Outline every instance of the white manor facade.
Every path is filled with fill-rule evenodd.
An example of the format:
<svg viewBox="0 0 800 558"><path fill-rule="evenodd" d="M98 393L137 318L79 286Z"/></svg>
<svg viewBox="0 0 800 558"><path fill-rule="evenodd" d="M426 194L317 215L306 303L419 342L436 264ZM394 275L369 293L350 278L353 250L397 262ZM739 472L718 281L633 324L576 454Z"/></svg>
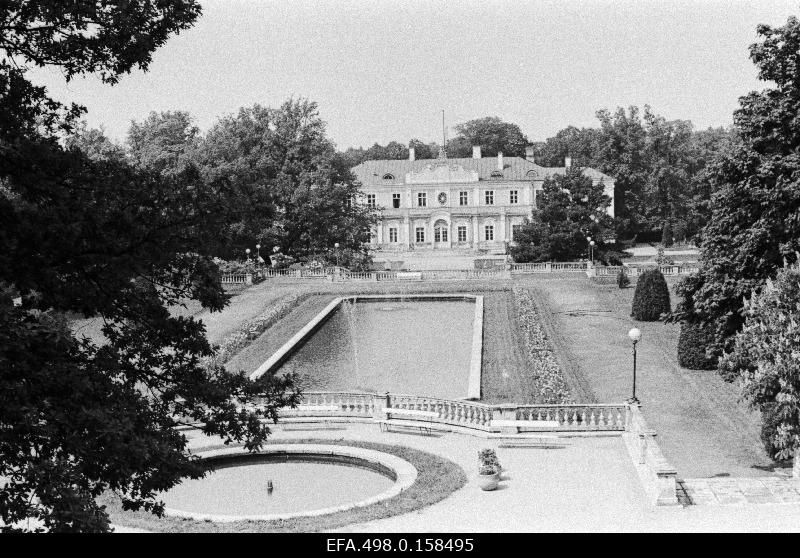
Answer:
<svg viewBox="0 0 800 558"><path fill-rule="evenodd" d="M515 233L536 207L537 198L546 177L565 173L571 162L569 157L565 161L565 167L543 167L533 162L533 148L526 149L526 157L482 157L480 147L473 148L473 157L449 159L441 151L438 159L415 160L414 149L410 149L409 160L367 160L352 169L360 183L368 205L378 209L379 220L371 235L371 247L384 251L405 251L419 249L449 250L460 249L493 253L505 253L508 242L513 242ZM613 200L607 212L613 217L614 179L594 169L585 168L581 171L596 183L602 181L605 193Z"/></svg>

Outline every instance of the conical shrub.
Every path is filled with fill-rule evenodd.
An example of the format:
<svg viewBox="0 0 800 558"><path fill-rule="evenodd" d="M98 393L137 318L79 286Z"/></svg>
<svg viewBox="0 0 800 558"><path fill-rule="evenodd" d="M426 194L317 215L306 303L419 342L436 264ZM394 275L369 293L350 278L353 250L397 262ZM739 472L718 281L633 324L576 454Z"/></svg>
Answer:
<svg viewBox="0 0 800 558"><path fill-rule="evenodd" d="M716 368L716 359L706 357L706 347L710 344L713 339L713 326L705 324L686 322L681 325L681 330L678 342L678 363L682 367L694 370L712 370Z"/></svg>
<svg viewBox="0 0 800 558"><path fill-rule="evenodd" d="M646 271L639 277L634 295L632 307L632 317L638 321L658 321L661 314L670 312L671 308L669 291L663 274L657 269L652 269Z"/></svg>

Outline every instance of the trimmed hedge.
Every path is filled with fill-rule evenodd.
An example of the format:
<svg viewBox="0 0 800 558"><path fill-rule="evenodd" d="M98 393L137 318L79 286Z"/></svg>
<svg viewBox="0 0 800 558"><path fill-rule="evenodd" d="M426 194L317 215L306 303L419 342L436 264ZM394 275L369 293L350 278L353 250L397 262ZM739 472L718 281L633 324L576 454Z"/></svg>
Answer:
<svg viewBox="0 0 800 558"><path fill-rule="evenodd" d="M671 311L669 290L664 277L658 269L649 269L639 276L633 300L631 316L638 321L658 321L661 315Z"/></svg>
<svg viewBox="0 0 800 558"><path fill-rule="evenodd" d="M712 370L716 368L716 360L712 358L707 358L705 349L713 339L713 325L686 322L681 325L681 329L678 344L678 363L682 367L694 370Z"/></svg>

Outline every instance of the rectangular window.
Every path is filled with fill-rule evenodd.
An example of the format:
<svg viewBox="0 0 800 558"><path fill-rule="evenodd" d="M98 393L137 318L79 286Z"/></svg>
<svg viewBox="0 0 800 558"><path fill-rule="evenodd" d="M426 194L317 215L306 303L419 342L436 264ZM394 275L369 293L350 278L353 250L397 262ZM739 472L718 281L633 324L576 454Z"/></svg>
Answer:
<svg viewBox="0 0 800 558"><path fill-rule="evenodd" d="M485 240L488 241L493 241L494 239L494 229L493 225L486 225L485 228Z"/></svg>
<svg viewBox="0 0 800 558"><path fill-rule="evenodd" d="M466 242L467 240L467 227L463 225L457 227L458 242Z"/></svg>
<svg viewBox="0 0 800 558"><path fill-rule="evenodd" d="M518 202L518 191L516 190L511 190L509 194L509 198L510 204L517 204Z"/></svg>
<svg viewBox="0 0 800 558"><path fill-rule="evenodd" d="M522 227L523 226L519 224L516 224L512 225L512 240L516 240L520 231Z"/></svg>
<svg viewBox="0 0 800 558"><path fill-rule="evenodd" d="M468 204L468 192L466 191L461 191L459 194L459 205L462 206L467 206Z"/></svg>
<svg viewBox="0 0 800 558"><path fill-rule="evenodd" d="M399 193L395 193L394 195L393 193L393 198L392 202L393 204L393 208L400 208L400 204L401 196Z"/></svg>
<svg viewBox="0 0 800 558"><path fill-rule="evenodd" d="M389 242L391 243L395 243L399 240L397 240L398 236L398 229L393 227L389 228Z"/></svg>
<svg viewBox="0 0 800 558"><path fill-rule="evenodd" d="M370 208L375 208L376 206L376 195L374 194L367 194L367 206Z"/></svg>
<svg viewBox="0 0 800 558"><path fill-rule="evenodd" d="M426 207L427 203L426 202L426 193L422 192L421 192L419 193L418 194L418 206L421 207Z"/></svg>
<svg viewBox="0 0 800 558"><path fill-rule="evenodd" d="M425 241L425 232L424 227L416 227L415 232L415 236L417 244L418 243L424 243Z"/></svg>
<svg viewBox="0 0 800 558"><path fill-rule="evenodd" d="M494 199L494 191L492 190L486 190L485 193L485 204L488 205L493 205Z"/></svg>

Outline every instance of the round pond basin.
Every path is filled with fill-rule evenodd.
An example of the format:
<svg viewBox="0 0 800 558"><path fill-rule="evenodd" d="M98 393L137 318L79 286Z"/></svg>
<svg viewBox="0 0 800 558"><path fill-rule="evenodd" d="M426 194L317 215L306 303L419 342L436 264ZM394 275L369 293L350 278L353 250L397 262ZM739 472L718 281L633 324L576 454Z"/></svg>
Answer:
<svg viewBox="0 0 800 558"><path fill-rule="evenodd" d="M205 478L185 481L162 495L168 514L217 521L282 519L307 515L319 515L370 504L395 495L412 484L416 477L416 470L407 462L394 456L369 450L340 446L285 445L269 447L259 454L250 454L239 448L219 450L201 455L213 469Z"/></svg>

